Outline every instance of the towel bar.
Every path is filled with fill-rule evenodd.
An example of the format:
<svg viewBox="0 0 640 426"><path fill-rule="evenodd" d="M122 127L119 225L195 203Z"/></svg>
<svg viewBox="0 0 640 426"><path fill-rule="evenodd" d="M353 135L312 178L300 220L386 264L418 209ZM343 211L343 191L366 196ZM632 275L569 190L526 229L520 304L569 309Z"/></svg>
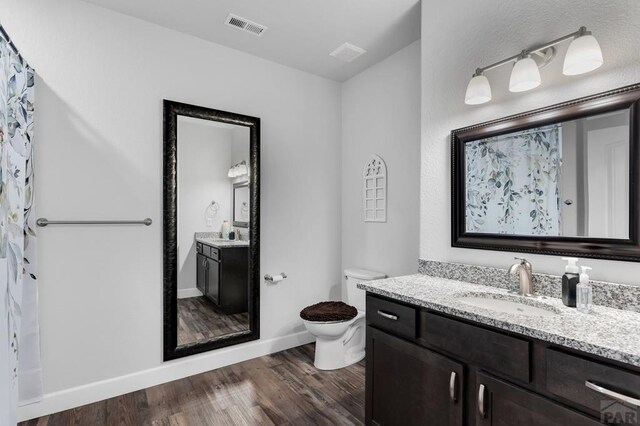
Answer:
<svg viewBox="0 0 640 426"><path fill-rule="evenodd" d="M44 227L48 225L129 225L140 224L148 226L152 224L152 219L148 218L141 220L117 220L109 221L99 220L77 221L57 221L49 220L45 218L40 218L36 220L36 224L41 227Z"/></svg>

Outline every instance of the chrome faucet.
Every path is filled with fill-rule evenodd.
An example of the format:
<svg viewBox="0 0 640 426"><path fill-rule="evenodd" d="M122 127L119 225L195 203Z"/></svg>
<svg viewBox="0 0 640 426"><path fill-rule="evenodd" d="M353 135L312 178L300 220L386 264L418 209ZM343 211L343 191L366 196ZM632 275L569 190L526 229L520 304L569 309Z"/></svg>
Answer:
<svg viewBox="0 0 640 426"><path fill-rule="evenodd" d="M511 266L508 273L512 275L519 274L519 284L520 282L519 294L523 296L528 296L532 295L533 291L532 286L532 266L526 259L516 257L514 258L521 261Z"/></svg>

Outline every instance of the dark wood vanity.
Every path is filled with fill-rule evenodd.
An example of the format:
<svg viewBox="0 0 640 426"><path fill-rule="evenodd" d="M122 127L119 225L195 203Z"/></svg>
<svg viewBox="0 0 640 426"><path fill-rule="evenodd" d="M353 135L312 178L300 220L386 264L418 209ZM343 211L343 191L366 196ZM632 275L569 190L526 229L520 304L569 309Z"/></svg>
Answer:
<svg viewBox="0 0 640 426"><path fill-rule="evenodd" d="M609 404L621 404L603 392L611 391L634 398L640 398L640 368L624 364L490 327L368 293L367 298L366 425L424 425L533 426L600 425L601 410L616 410Z"/></svg>
<svg viewBox="0 0 640 426"><path fill-rule="evenodd" d="M248 247L215 247L198 241L196 245L197 255L197 288L225 314L233 314L246 312L248 308L248 300L249 270L248 266L249 258Z"/></svg>

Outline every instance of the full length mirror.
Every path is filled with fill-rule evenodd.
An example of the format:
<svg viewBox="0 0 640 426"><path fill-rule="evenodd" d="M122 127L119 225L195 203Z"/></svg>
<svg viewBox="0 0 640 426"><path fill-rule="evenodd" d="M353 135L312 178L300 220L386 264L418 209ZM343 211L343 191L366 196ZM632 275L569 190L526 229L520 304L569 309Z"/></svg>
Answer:
<svg viewBox="0 0 640 426"><path fill-rule="evenodd" d="M640 123L640 86L632 86L454 131L452 131L452 246L461 247L640 261L640 214L638 206L640 191L639 127Z"/></svg>
<svg viewBox="0 0 640 426"><path fill-rule="evenodd" d="M258 188L258 145L259 119L201 107L165 101L165 325L165 360L252 340L258 337L258 288L257 274L258 214L256 199Z"/></svg>

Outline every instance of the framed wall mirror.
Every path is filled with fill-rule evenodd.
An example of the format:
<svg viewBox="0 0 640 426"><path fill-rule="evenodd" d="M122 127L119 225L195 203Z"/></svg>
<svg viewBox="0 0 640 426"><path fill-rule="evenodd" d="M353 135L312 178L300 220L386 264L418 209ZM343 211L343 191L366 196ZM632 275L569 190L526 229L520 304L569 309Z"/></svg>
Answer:
<svg viewBox="0 0 640 426"><path fill-rule="evenodd" d="M233 208L233 226L244 228L247 228L249 223L250 202L248 182L233 183L233 200L232 204Z"/></svg>
<svg viewBox="0 0 640 426"><path fill-rule="evenodd" d="M452 246L457 247L587 257L640 262L640 85L635 85L565 103L453 131L451 135L452 163Z"/></svg>
<svg viewBox="0 0 640 426"><path fill-rule="evenodd" d="M164 104L164 170L163 201L164 361L253 340L259 339L259 290L260 286L259 265L259 171L260 119L248 116L166 100ZM244 220L240 226L236 220L236 203L240 203L239 212Z"/></svg>

